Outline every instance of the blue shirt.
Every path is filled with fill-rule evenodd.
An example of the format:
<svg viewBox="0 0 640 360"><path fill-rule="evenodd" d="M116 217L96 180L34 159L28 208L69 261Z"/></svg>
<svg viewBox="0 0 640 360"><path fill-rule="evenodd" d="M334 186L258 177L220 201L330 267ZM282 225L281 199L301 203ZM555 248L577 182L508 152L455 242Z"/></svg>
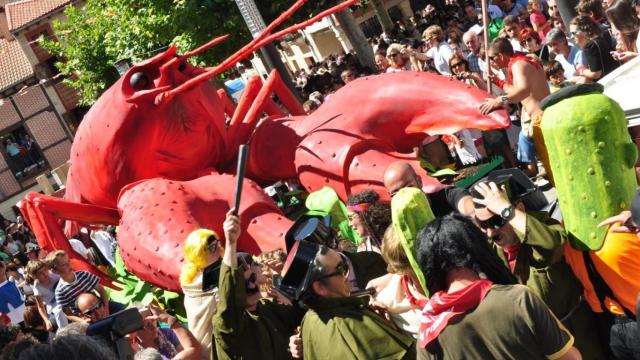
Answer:
<svg viewBox="0 0 640 360"><path fill-rule="evenodd" d="M480 57L472 52L471 52L467 55L466 59L469 65L469 71L474 72L481 74L483 73L481 68L480 65Z"/></svg>
<svg viewBox="0 0 640 360"><path fill-rule="evenodd" d="M0 312L7 314L14 324L22 321L24 309L24 301L19 289L13 281L7 280L0 284Z"/></svg>
<svg viewBox="0 0 640 360"><path fill-rule="evenodd" d="M522 12L527 13L527 7L518 2L516 2L513 7L507 12L503 10L505 14L505 16L511 15L517 17L519 17Z"/></svg>

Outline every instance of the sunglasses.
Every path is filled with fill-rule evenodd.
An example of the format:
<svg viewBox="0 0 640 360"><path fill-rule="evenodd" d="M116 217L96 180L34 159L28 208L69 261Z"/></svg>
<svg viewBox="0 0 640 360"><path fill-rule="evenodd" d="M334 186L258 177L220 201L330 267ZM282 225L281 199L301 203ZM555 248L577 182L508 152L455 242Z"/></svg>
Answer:
<svg viewBox="0 0 640 360"><path fill-rule="evenodd" d="M492 55L488 56L488 57L490 61L494 61L499 55L500 54L494 54L496 55Z"/></svg>
<svg viewBox="0 0 640 360"><path fill-rule="evenodd" d="M318 280L320 280L328 278L339 275L345 277L347 277L349 273L349 266L346 258L344 255L340 254L341 258L341 260L336 267L336 269L333 273L326 274L318 278Z"/></svg>
<svg viewBox="0 0 640 360"><path fill-rule="evenodd" d="M494 215L488 219L484 220L481 220L476 217L476 220L481 228L485 230L490 229L496 229L496 230L501 228L508 222L499 215Z"/></svg>
<svg viewBox="0 0 640 360"><path fill-rule="evenodd" d="M83 312L82 311L82 315L86 316L90 316L89 317L95 314L97 310L101 308L102 304L103 303L99 302L91 308Z"/></svg>
<svg viewBox="0 0 640 360"><path fill-rule="evenodd" d="M454 68L461 66L465 63L461 62L457 62L459 63L452 64L451 67Z"/></svg>
<svg viewBox="0 0 640 360"><path fill-rule="evenodd" d="M217 246L219 241L217 237L214 235L212 235L207 238L207 249L211 251L216 249Z"/></svg>
<svg viewBox="0 0 640 360"><path fill-rule="evenodd" d="M525 40L526 43L527 41L527 43L533 40L535 38L531 37L527 37Z"/></svg>

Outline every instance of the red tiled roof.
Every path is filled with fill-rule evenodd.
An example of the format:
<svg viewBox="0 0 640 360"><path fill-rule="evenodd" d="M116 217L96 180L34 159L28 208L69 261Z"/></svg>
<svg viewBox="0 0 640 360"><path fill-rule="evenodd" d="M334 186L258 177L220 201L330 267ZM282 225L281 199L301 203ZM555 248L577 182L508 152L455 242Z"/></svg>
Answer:
<svg viewBox="0 0 640 360"><path fill-rule="evenodd" d="M10 3L5 6L5 10L7 17L8 26L10 31L14 31L43 17L63 8L72 2L72 0L24 0L16 2Z"/></svg>
<svg viewBox="0 0 640 360"><path fill-rule="evenodd" d="M9 41L3 38L0 38L0 90L3 90L7 88L23 81L34 75L33 69L30 63L17 40Z"/></svg>

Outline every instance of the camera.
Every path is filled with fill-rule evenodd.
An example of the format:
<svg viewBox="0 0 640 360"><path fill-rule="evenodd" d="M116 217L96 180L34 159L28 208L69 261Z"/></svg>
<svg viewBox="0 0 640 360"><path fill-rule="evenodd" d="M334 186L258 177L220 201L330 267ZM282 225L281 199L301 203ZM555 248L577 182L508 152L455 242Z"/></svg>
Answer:
<svg viewBox="0 0 640 360"><path fill-rule="evenodd" d="M116 313L105 318L94 322L90 324L87 330L87 335L105 341L111 348L115 350L119 360L131 360L135 356L129 340L125 336L131 333L142 329L144 325L142 316L137 308L129 308Z"/></svg>

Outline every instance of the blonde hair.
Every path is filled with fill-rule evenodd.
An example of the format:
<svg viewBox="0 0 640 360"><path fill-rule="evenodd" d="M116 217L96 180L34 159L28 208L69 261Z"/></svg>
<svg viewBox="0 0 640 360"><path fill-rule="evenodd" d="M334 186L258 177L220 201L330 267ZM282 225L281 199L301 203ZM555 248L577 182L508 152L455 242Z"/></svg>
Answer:
<svg viewBox="0 0 640 360"><path fill-rule="evenodd" d="M432 39L436 39L439 42L443 41L444 37L444 33L441 27L437 25L431 25L424 31L422 35L424 39L428 40Z"/></svg>
<svg viewBox="0 0 640 360"><path fill-rule="evenodd" d="M44 261L49 268L50 270L54 270L57 266L59 260L63 258L68 256L64 250L56 250L56 251L49 253L46 257Z"/></svg>
<svg viewBox="0 0 640 360"><path fill-rule="evenodd" d="M208 239L212 236L219 240L218 236L214 231L206 229L198 229L193 231L188 235L183 248L185 263L181 268L180 279L180 284L188 284L192 283L197 274L201 272L207 265L208 245Z"/></svg>
<svg viewBox="0 0 640 360"><path fill-rule="evenodd" d="M411 269L411 265L409 261L400 239L392 226L389 226L384 233L381 249L382 256L387 264L387 270L389 273L402 274L406 273L407 271Z"/></svg>

